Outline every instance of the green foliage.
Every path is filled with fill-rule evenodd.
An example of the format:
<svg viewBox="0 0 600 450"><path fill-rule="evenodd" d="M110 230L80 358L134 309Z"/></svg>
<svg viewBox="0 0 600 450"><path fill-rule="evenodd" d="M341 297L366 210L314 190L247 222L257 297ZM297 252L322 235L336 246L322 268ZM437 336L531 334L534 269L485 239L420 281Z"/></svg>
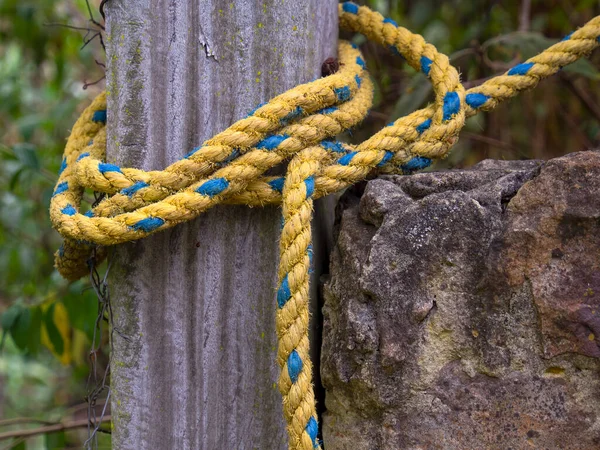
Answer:
<svg viewBox="0 0 600 450"><path fill-rule="evenodd" d="M64 432L59 432L55 433L44 434L44 440L45 448L48 450L62 449L66 448L66 438Z"/></svg>
<svg viewBox="0 0 600 450"><path fill-rule="evenodd" d="M3 137L0 146L0 299L13 299L8 304L0 303L0 311L14 302L21 306L20 313L10 332L15 339L19 339L18 347L32 354L38 348L31 337L27 346L19 336L25 322L36 326L38 315L34 307L52 297L64 298L75 295L72 288L58 277L53 268L53 253L60 244L60 238L51 228L47 212L50 198L56 179L64 143L82 100L88 96L82 88L85 79L101 78L102 68L95 65L94 58L103 59L103 51L98 44L82 48L82 32L48 24L60 23L87 27L87 10L83 1L0 0L0 17L9 17L0 28L0 56L3 62L0 66L0 129ZM49 332L51 340L57 337L50 325ZM80 317L73 317L71 322L81 324ZM83 286L78 283L80 293Z"/></svg>
<svg viewBox="0 0 600 450"><path fill-rule="evenodd" d="M87 93L83 88L85 81L93 81L103 77L103 69L94 60L104 61L104 53L97 38L83 49L85 32L51 24L66 24L85 28L94 26L88 22L88 11L84 0L0 0L0 151L0 386L3 403L0 407L0 419L16 416L37 417L46 420L60 420L67 404L83 401L87 365L86 356L89 349L97 314L97 300L87 281L68 283L60 278L53 267L53 254L62 241L52 229L48 217L49 202L56 181L65 140L83 102L95 94L103 85L95 86ZM15 441L15 448L65 448L65 433L54 433L26 442ZM97 10L99 0L90 3ZM86 369L70 370L69 365Z"/></svg>
<svg viewBox="0 0 600 450"><path fill-rule="evenodd" d="M530 15L522 14L522 2L492 2L488 0L463 1L405 0L354 0L360 4L366 4L414 32L421 34L441 51L448 55L468 87L476 86L488 78L500 74L558 41L596 15L600 14L600 5L597 1L581 0L558 3L532 0ZM470 119L457 145L447 160L437 163L434 168L469 166L485 158L551 158L570 152L598 147L600 143L600 110L594 106L599 104L600 94L597 84L600 78L599 66L600 56L596 51L591 60L583 60L569 66L551 79L543 82L532 92L523 94L493 111ZM366 43L359 37L354 40L360 44L372 76L376 83L376 105L371 115L354 135L356 142L364 139L393 119L411 112L432 100L432 92L427 79L408 68L401 58L392 55L385 49L371 43Z"/></svg>
<svg viewBox="0 0 600 450"><path fill-rule="evenodd" d="M0 0L0 386L7 403L0 408L7 417L23 415L52 420L60 419L68 403L81 401L87 369L86 353L89 349L97 314L96 298L87 281L68 284L53 269L53 254L61 239L51 228L47 211L67 135L85 99L95 95L82 89L84 82L100 79L104 70L94 62L105 58L98 40L83 48L83 32L52 25L57 23L91 28L85 0ZM530 17L522 19L522 2L411 0L354 0L371 7L427 39L450 57L468 86L474 86L551 45L600 12L598 0L575 0L567 2L532 1ZM435 168L467 166L485 158L549 158L570 152L600 146L600 92L598 88L600 51L590 59L569 66L551 80L544 81L534 92L524 94L493 112L471 118L450 157ZM357 36L355 42L360 44L376 87L375 108L352 138L361 141L393 119L423 107L433 96L428 80L385 50ZM29 443L15 443L14 448L65 448L69 443L67 433L52 433ZM100 0L94 0L91 8L96 11ZM89 90L101 90L102 84Z"/></svg>

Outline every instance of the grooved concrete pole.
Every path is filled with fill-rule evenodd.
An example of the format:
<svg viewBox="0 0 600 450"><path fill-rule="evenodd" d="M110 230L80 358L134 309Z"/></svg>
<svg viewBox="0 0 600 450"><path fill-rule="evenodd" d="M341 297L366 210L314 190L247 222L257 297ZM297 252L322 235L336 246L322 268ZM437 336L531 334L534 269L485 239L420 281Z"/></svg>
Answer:
<svg viewBox="0 0 600 450"><path fill-rule="evenodd" d="M254 209L224 206L216 208L200 218L145 240L120 246L114 250L111 283L115 326L127 340L114 333L111 366L113 437L114 449L285 449L287 441L276 382L275 292L280 212L278 208ZM112 0L107 3L107 78L109 127L108 157L111 161L148 170L161 169L245 115L257 105L295 85L319 77L322 61L336 54L337 28L337 2L333 0L264 0L189 0Z"/></svg>

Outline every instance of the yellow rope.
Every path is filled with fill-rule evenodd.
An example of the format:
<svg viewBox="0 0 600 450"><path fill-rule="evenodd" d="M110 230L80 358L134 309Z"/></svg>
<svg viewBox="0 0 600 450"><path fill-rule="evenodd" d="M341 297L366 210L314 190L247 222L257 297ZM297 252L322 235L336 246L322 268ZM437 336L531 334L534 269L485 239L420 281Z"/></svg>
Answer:
<svg viewBox="0 0 600 450"><path fill-rule="evenodd" d="M457 139L467 117L488 110L587 54L600 45L600 15L563 40L504 74L466 91L455 68L450 65L448 58L417 35L365 7L348 2L339 5L340 28L362 33L370 39L399 52L413 68L427 74L432 84L436 99L430 106L399 119L356 146L333 141L335 136L359 123L366 115L372 103L373 87L359 51L347 42L339 42L340 70L336 73L287 91L207 141L184 158L161 171L146 172L138 169L118 167L104 162L106 143L106 93L100 94L75 123L67 144L57 186L51 200L50 214L53 225L66 239L56 256L56 267L66 279L77 279L88 273L86 262L95 248L97 259L103 257L103 247L138 239L194 218L214 205L228 203L251 205L282 204L284 224L281 236L277 320L279 347L277 359L282 370L279 382L289 434L289 449L319 448L308 337L308 288L311 251L311 220L313 199L338 191L364 178L374 170L391 173L409 172L426 167L432 160L445 157ZM78 211L85 188L109 195L85 215ZM263 176L266 171L288 158L290 162L285 178Z"/></svg>

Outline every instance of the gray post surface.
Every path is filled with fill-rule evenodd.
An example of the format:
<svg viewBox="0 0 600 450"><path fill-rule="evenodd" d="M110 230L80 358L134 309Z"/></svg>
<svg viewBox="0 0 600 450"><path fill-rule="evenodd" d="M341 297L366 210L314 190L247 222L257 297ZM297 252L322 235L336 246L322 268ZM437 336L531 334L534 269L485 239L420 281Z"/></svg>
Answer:
<svg viewBox="0 0 600 450"><path fill-rule="evenodd" d="M287 443L280 396L275 384L279 373L276 365L275 294L280 212L278 208L253 209L223 205L193 221L141 241L122 245L114 250L110 279L115 326L125 338L114 332L111 371L113 438L114 449L285 449ZM265 101L287 89L320 76L320 67L325 58L336 55L337 29L337 2L333 0L265 0L216 1L112 0L106 4L107 22L108 159L119 164L153 170L164 168Z"/></svg>

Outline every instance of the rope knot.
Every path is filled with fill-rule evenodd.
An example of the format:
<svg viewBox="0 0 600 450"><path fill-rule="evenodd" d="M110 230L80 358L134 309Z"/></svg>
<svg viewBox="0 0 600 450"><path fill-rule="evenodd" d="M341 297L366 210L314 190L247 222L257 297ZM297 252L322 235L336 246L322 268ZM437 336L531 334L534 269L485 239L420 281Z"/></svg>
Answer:
<svg viewBox="0 0 600 450"><path fill-rule="evenodd" d="M295 87L263 104L162 171L142 171L105 162L107 109L105 93L100 94L77 120L67 143L56 187L51 199L50 214L53 225L66 239L56 255L56 266L65 279L77 279L90 272L86 263L92 255L97 265L105 256L105 246L136 240L194 218L213 206L223 203L257 206L281 204L284 218L280 243L281 255L277 296L278 361L282 369L279 386L284 399L284 414L287 421L291 449L319 448L317 419L312 388L308 336L308 285L312 254L310 221L314 199L342 189L367 177L372 171L390 173L409 173L426 168L436 159L445 157L456 142L466 119L480 111L486 111L578 59L599 46L600 16L594 19L562 41L504 74L466 91L449 59L424 39L367 8L346 1L339 6L341 28L360 33L389 48L430 80L435 97L433 103L393 122L360 144L352 145L335 140L337 135L359 124L372 106L373 88L363 57L355 45L340 41L338 59L327 59L322 68L323 78ZM79 212L84 189L103 193L105 197L85 213ZM285 177L264 176L267 171L285 160L290 160Z"/></svg>

